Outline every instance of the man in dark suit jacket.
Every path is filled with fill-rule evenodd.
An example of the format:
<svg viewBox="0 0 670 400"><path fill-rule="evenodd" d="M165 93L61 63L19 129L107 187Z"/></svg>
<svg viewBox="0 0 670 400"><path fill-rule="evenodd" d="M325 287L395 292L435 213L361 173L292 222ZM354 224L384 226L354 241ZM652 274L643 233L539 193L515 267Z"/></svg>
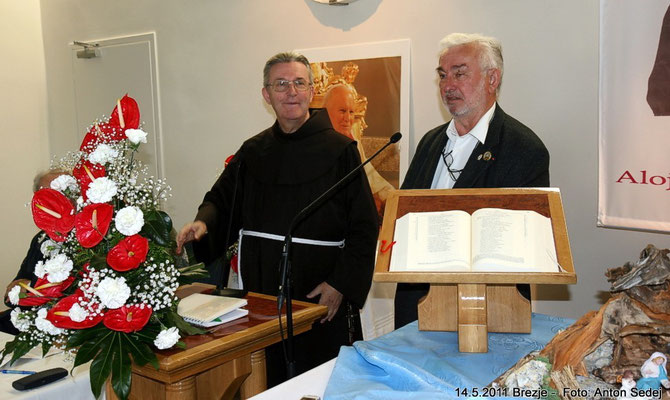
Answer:
<svg viewBox="0 0 670 400"><path fill-rule="evenodd" d="M480 188L509 187L549 187L549 153L542 142L533 131L504 112L496 102L502 78L503 66L501 44L497 39L474 34L453 33L447 36L440 43L442 49L437 70L439 77L440 94L443 102L453 117L452 120L429 131L420 141L401 188L408 189ZM417 319L417 302L427 293L428 284L402 284L398 285L395 301L395 326L398 328ZM525 296L530 297L528 284L518 288Z"/></svg>

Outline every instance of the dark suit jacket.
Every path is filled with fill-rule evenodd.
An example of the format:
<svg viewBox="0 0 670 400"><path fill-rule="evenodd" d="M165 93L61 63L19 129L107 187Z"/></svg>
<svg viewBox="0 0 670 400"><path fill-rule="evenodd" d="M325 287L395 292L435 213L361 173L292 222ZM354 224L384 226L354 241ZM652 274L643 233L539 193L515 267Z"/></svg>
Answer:
<svg viewBox="0 0 670 400"><path fill-rule="evenodd" d="M34 268L38 261L42 261L45 259L41 251L41 244L45 239L44 231L40 231L32 239L26 255L13 281L20 279L27 279L31 281L31 286L34 286L37 279L34 273ZM5 305L9 307L14 307L13 305L6 301L5 300ZM2 330L1 325L2 327L2 322L0 322L0 330ZM3 331L7 332L7 330L3 330Z"/></svg>
<svg viewBox="0 0 670 400"><path fill-rule="evenodd" d="M542 142L533 131L504 112L497 104L489 126L485 143L476 146L454 186L456 188L549 187L549 153ZM441 162L442 152L448 140L446 132L447 124L443 124L426 133L420 141L402 185L400 189L430 189L438 162ZM420 284L398 283L395 300L395 327L399 328L417 319L417 303L428 291L429 284ZM530 300L530 290L527 284L518 289ZM490 153L490 157L485 157L486 152Z"/></svg>
<svg viewBox="0 0 670 400"><path fill-rule="evenodd" d="M530 129L504 112L497 104L488 130L485 143L476 146L453 188L535 187L549 187L549 153L539 137ZM420 141L402 185L400 189L429 189L432 183L436 167L448 140L446 133L448 123L439 126L426 133ZM491 158L486 161L485 152L490 152Z"/></svg>

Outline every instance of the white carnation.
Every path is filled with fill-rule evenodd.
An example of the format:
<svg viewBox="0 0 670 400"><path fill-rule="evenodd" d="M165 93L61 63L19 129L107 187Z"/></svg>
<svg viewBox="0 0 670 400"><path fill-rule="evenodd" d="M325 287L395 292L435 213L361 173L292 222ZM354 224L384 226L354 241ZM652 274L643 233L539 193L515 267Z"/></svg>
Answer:
<svg viewBox="0 0 670 400"><path fill-rule="evenodd" d="M88 317L89 313L77 303L74 303L71 307L69 311L69 317L72 321L77 322L82 322Z"/></svg>
<svg viewBox="0 0 670 400"><path fill-rule="evenodd" d="M147 133L140 129L126 129L125 134L131 143L136 144L136 145L140 143L147 143Z"/></svg>
<svg viewBox="0 0 670 400"><path fill-rule="evenodd" d="M171 328L163 330L159 333L154 341L154 345L159 349L166 349L170 348L175 345L180 338L177 327L171 327Z"/></svg>
<svg viewBox="0 0 670 400"><path fill-rule="evenodd" d="M99 177L92 181L87 189L86 194L89 200L93 203L107 203L116 195L117 191L117 185L113 181L106 177Z"/></svg>
<svg viewBox="0 0 670 400"><path fill-rule="evenodd" d="M51 257L56 255L60 252L61 246L60 244L49 239L47 239L41 244L40 249L40 250L44 257Z"/></svg>
<svg viewBox="0 0 670 400"><path fill-rule="evenodd" d="M81 211L83 209L84 205L84 200L82 196L79 196L76 200L76 207L77 211Z"/></svg>
<svg viewBox="0 0 670 400"><path fill-rule="evenodd" d="M34 269L34 273L39 279L44 278L44 276L46 272L44 266L44 262L41 260L37 262Z"/></svg>
<svg viewBox="0 0 670 400"><path fill-rule="evenodd" d="M21 290L21 286L17 284L17 285L13 286L8 293L8 297L11 304L16 305L18 305L20 299L19 296Z"/></svg>
<svg viewBox="0 0 670 400"><path fill-rule="evenodd" d="M124 305L130 294L130 290L123 277L115 278L106 277L101 281L96 289L96 295L104 306L110 309L116 309Z"/></svg>
<svg viewBox="0 0 670 400"><path fill-rule="evenodd" d="M144 224L143 214L140 208L133 206L128 206L118 211L115 220L115 226L118 231L124 235L131 236L140 232Z"/></svg>
<svg viewBox="0 0 670 400"><path fill-rule="evenodd" d="M63 330L54 326L51 322L46 319L47 313L47 308L41 308L38 312L35 321L35 325L39 330L52 335L59 335L63 333Z"/></svg>
<svg viewBox="0 0 670 400"><path fill-rule="evenodd" d="M102 143L97 146L95 150L89 154L88 158L91 163L101 164L105 164L111 161L118 156L118 151L106 143Z"/></svg>
<svg viewBox="0 0 670 400"><path fill-rule="evenodd" d="M73 262L63 254L58 254L44 263L44 271L46 274L47 280L51 283L56 283L61 282L67 279L73 267ZM36 268L37 271L37 265Z"/></svg>
<svg viewBox="0 0 670 400"><path fill-rule="evenodd" d="M22 332L26 332L29 328L31 324L30 318L21 312L20 308L16 308L11 311L10 316L10 320L15 328Z"/></svg>
<svg viewBox="0 0 670 400"><path fill-rule="evenodd" d="M66 174L62 174L64 175L60 175L50 182L50 188L61 192L65 192L66 190L75 191L77 190L78 186L77 182L74 177Z"/></svg>

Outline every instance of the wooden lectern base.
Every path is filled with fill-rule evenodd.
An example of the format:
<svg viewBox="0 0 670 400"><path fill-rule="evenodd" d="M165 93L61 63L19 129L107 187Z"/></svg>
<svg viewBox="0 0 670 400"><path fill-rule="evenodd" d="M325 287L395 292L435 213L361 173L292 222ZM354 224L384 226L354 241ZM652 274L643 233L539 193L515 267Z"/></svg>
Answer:
<svg viewBox="0 0 670 400"><path fill-rule="evenodd" d="M418 303L418 320L419 330L436 331L457 331L459 340L459 352L488 352L488 332L523 333L531 333L531 303L519 293L514 284L447 284L431 283L429 293Z"/></svg>

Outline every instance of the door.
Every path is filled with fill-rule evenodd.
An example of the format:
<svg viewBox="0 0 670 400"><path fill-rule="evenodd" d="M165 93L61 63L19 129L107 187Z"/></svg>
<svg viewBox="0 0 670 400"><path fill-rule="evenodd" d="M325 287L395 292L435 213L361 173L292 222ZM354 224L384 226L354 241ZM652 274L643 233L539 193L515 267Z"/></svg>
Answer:
<svg viewBox="0 0 670 400"><path fill-rule="evenodd" d="M73 45L72 56L77 128L81 139L96 119L108 118L116 104L117 100L127 94L138 102L143 131L148 132L147 143L141 146L137 159L147 166L149 175L162 179L164 175L162 156L160 113L158 97L158 82L155 40L155 32L145 34L90 41L85 43L97 44L94 57L82 57L81 46Z"/></svg>

